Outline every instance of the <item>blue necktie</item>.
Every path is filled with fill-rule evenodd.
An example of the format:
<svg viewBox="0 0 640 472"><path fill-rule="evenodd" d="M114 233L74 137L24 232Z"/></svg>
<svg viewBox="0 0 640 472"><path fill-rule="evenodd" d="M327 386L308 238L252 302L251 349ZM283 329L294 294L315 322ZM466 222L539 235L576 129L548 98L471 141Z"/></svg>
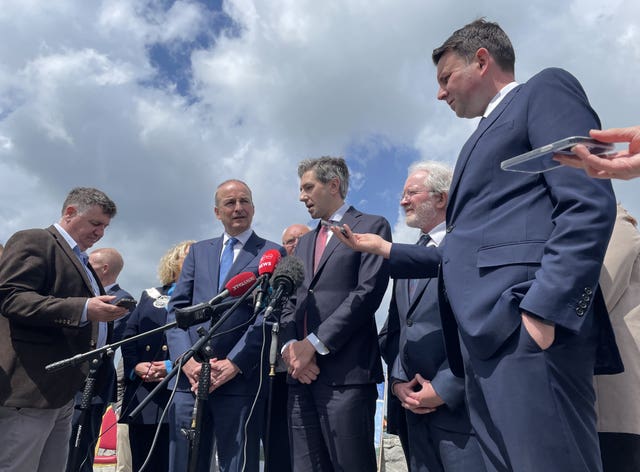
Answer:
<svg viewBox="0 0 640 472"><path fill-rule="evenodd" d="M233 238L229 238L224 249L220 260L219 271L219 279L218 290L220 291L223 287L229 271L234 261L234 247L238 240L232 237Z"/></svg>

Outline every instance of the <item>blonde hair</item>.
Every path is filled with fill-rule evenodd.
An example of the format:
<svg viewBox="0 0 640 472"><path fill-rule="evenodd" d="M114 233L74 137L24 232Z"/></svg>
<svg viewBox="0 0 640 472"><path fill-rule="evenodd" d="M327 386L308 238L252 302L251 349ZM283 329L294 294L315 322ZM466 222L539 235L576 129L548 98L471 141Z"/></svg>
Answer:
<svg viewBox="0 0 640 472"><path fill-rule="evenodd" d="M188 240L179 243L170 248L161 258L158 269L158 276L163 286L176 282L180 274L181 266L181 262L187 254L190 247L196 240Z"/></svg>

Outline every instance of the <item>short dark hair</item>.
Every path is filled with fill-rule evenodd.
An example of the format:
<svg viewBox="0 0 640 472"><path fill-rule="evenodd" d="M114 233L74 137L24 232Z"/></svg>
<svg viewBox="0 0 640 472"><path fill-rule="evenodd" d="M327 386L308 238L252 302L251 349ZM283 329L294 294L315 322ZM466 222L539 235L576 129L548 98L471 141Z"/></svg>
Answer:
<svg viewBox="0 0 640 472"><path fill-rule="evenodd" d="M436 66L444 54L451 51L464 58L468 61L472 59L478 49L483 48L487 49L501 69L507 72L514 73L515 57L514 49L508 36L497 23L487 21L483 18L480 18L455 31L441 46L433 50L432 57L433 61Z"/></svg>
<svg viewBox="0 0 640 472"><path fill-rule="evenodd" d="M103 192L95 188L81 187L76 187L70 191L63 204L62 211L63 216L66 208L72 205L76 205L78 213L83 213L93 206L99 206L105 215L112 219L115 216L117 211L116 204Z"/></svg>
<svg viewBox="0 0 640 472"><path fill-rule="evenodd" d="M342 199L345 199L348 192L349 180L349 171L345 160L341 157L336 157L324 156L316 159L305 159L298 164L298 175L300 178L308 171L313 170L318 181L325 184L334 178L338 178L339 182L339 188Z"/></svg>

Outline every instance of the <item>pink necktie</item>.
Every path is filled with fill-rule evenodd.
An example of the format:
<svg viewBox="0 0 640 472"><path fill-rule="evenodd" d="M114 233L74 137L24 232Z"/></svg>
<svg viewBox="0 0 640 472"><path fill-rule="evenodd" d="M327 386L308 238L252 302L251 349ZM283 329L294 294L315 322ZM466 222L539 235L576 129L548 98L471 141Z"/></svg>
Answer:
<svg viewBox="0 0 640 472"><path fill-rule="evenodd" d="M314 256L314 273L317 271L321 257L325 248L328 236L328 226L321 226L317 235Z"/></svg>

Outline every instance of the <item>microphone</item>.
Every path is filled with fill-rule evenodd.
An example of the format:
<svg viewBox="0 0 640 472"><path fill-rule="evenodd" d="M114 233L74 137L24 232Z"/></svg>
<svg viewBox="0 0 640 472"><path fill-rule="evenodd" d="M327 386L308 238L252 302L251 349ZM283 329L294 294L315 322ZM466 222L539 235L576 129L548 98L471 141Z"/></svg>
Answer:
<svg viewBox="0 0 640 472"><path fill-rule="evenodd" d="M301 260L294 256L285 256L275 270L271 284L272 288L275 292L271 299L270 303L265 311L264 318L267 319L275 309L280 308L286 301L302 283L304 279L304 266Z"/></svg>
<svg viewBox="0 0 640 472"><path fill-rule="evenodd" d="M254 315L258 313L262 310L266 302L265 298L268 294L269 280L281 258L281 253L275 249L270 249L264 253L259 263L258 273L261 278L261 282L257 291L254 307Z"/></svg>
<svg viewBox="0 0 640 472"><path fill-rule="evenodd" d="M186 308L175 308L176 323L178 327L184 330L188 329L190 326L201 323L212 318L220 312L213 307L229 296L236 297L244 295L252 286L257 279L254 273L250 272L243 272L231 278L225 285L225 289L213 298L207 302L203 302Z"/></svg>

